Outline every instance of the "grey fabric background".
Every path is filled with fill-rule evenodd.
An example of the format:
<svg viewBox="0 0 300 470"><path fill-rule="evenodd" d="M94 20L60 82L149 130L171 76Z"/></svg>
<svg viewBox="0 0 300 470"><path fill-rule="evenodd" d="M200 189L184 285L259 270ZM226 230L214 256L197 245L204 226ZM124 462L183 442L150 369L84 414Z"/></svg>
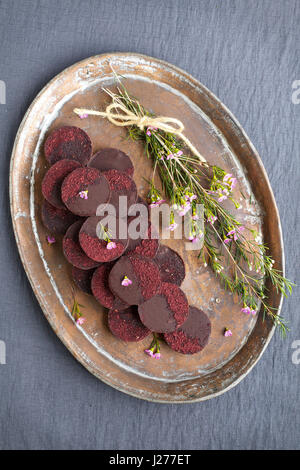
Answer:
<svg viewBox="0 0 300 470"><path fill-rule="evenodd" d="M204 403L185 405L164 405L147 403L125 395L101 383L76 362L51 330L41 311L22 268L11 227L8 194L9 159L16 131L27 108L37 93L52 77L71 64L88 56L110 51L134 51L164 59L188 71L216 94L237 117L260 153L270 178L280 211L284 234L288 277L296 279L299 268L299 200L300 106L292 103L292 82L300 78L300 2L281 0L200 1L192 0L47 0L0 0L0 77L7 85L7 103L0 106L0 162L1 172L0 195L1 219L0 242L0 339L7 343L7 365L0 365L0 449L285 449L300 448L299 378L300 366L292 363L292 342L300 338L299 291L284 303L282 313L290 322L291 332L285 342L276 335L258 365L238 386L222 396Z"/></svg>

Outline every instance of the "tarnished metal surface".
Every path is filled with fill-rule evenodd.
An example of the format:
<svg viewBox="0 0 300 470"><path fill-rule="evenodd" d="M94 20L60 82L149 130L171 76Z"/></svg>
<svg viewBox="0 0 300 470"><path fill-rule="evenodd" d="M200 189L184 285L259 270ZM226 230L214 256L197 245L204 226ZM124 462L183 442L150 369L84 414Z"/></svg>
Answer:
<svg viewBox="0 0 300 470"><path fill-rule="evenodd" d="M251 206L242 201L243 209L236 215L246 223L262 229L263 236L279 269L283 268L283 250L279 217L267 176L259 157L243 130L223 104L202 85L184 72L164 62L137 54L118 53L92 57L76 64L62 72L45 87L30 106L17 134L11 162L11 209L16 239L24 267L43 311L53 329L76 358L91 372L103 381L120 390L140 398L156 401L180 403L204 400L224 392L239 382L257 362L273 333L273 325L268 319L263 323L261 312L257 319L240 313L238 299L222 289L210 270L200 265L195 253L185 251L183 241L171 240L166 243L180 252L186 262L187 274L183 287L191 303L204 309L212 320L212 334L209 344L201 353L191 356L180 355L162 344L162 358L157 362L142 353L149 341L133 344L120 342L110 334L106 322L106 313L93 298L78 291L75 296L85 307L84 311L87 321L82 327L75 325L70 315L73 300L71 288L70 269L63 256L60 244L49 246L46 242L46 232L41 222L41 182L47 166L43 153L43 143L50 130L63 125L77 125L87 131L92 140L94 151L109 146L117 147L131 155L135 166L135 179L140 195L144 196L147 189L144 179L151 175L151 165L145 156L141 145L124 139L126 132L97 117L81 120L71 111L75 107L91 107L102 110L109 99L101 89L102 86L113 86L111 64L116 72L126 77L126 87L149 109L158 114L176 117L183 121L187 136L210 163L216 163L236 175L243 193L253 200ZM270 285L269 302L274 308L279 306L281 299ZM224 327L228 327L235 333L229 339L223 336Z"/></svg>

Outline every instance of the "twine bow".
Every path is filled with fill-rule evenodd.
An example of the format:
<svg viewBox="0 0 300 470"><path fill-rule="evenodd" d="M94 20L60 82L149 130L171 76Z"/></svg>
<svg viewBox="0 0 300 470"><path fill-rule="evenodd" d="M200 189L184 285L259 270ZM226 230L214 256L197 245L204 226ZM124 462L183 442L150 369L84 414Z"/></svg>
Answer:
<svg viewBox="0 0 300 470"><path fill-rule="evenodd" d="M199 158L202 163L206 163L205 159L197 150L187 137L183 134L184 126L182 122L176 118L160 116L156 117L152 117L145 115L137 115L124 106L122 103L118 102L113 98L112 103L107 106L104 112L89 109L77 108L73 110L78 116L91 115L100 116L109 120L113 124L120 127L136 125L141 131L148 127L156 128L168 133L172 133L181 139L193 153L195 155ZM118 112L120 110L122 114Z"/></svg>

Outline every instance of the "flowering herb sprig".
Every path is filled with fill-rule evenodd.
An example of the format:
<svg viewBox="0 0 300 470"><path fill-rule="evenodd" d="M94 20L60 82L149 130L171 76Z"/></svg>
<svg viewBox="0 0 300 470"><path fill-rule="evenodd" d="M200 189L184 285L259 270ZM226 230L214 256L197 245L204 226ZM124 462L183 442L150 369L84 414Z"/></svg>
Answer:
<svg viewBox="0 0 300 470"><path fill-rule="evenodd" d="M80 304L74 298L74 301L71 313L75 321L78 325L82 325L85 321L85 319L82 315L82 313L80 309L80 307L83 308L84 306Z"/></svg>
<svg viewBox="0 0 300 470"><path fill-rule="evenodd" d="M153 333L153 339L149 348L144 351L145 353L146 354L151 357L156 359L160 359L161 355L160 350L160 346L158 338L156 334L157 333Z"/></svg>
<svg viewBox="0 0 300 470"><path fill-rule="evenodd" d="M283 319L279 316L277 311L266 303L266 289L264 279L270 279L277 292L281 292L285 297L291 293L294 284L283 276L281 271L274 267L274 261L268 254L268 247L264 244L259 242L257 232L249 227L245 227L222 205L223 201L230 200L236 209L241 209L241 204L234 198L233 191L237 183L236 178L219 167L202 161L195 155L187 154L183 143L176 135L153 127L141 128L133 124L128 129L129 137L135 141L144 141L146 156L153 161L153 176L151 181L149 195L150 203L153 207L161 204L165 200L154 183L155 172L159 173L165 195L169 198L173 206L169 229L174 231L177 226L174 215L175 210L180 216L190 212L193 224L191 234L201 233L194 210L195 204L203 204L205 227L203 236L204 243L199 255L205 266L209 265L226 289L239 295L243 305L241 309L245 314L245 309L253 314L257 312L260 302L265 312L281 330L284 335L288 329ZM129 95L123 84L119 80L118 94L114 93L109 90L105 90L115 102L120 104L139 117L152 116L135 98ZM198 236L194 235L190 237L192 242Z"/></svg>
<svg viewBox="0 0 300 470"><path fill-rule="evenodd" d="M108 230L100 223L101 231L99 235L99 237L103 239L106 243L106 249L111 250L116 248L116 243L110 239Z"/></svg>

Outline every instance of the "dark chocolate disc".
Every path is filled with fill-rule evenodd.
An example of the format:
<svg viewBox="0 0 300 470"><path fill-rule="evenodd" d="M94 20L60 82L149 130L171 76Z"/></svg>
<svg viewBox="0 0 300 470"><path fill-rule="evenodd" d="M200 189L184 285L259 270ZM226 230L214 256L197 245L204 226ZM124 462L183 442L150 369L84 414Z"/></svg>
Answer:
<svg viewBox="0 0 300 470"><path fill-rule="evenodd" d="M137 218L132 218L128 217L128 236L129 242L127 247L126 254L135 254L149 258L154 258L157 253L159 246L159 238L158 233L154 226L149 222L147 220L146 230L144 234L141 233L143 232L141 227L136 228L135 222ZM142 234L142 235L138 238L130 236L132 228ZM144 222L139 223L144 226Z"/></svg>
<svg viewBox="0 0 300 470"><path fill-rule="evenodd" d="M77 268L74 265L72 268L72 277L74 282L79 289L88 294L92 295L91 284L92 277L94 273L95 269L85 270Z"/></svg>
<svg viewBox="0 0 300 470"><path fill-rule="evenodd" d="M101 171L107 171L113 169L119 170L124 172L128 174L129 176L133 176L134 168L131 160L129 156L120 150L113 148L106 148L99 151L93 155L87 165L90 167L96 168Z"/></svg>
<svg viewBox="0 0 300 470"><path fill-rule="evenodd" d="M92 279L91 288L94 296L98 302L102 305L107 308L112 308L114 303L115 296L112 293L109 288L108 282L108 278L110 271L112 267L112 263L105 263L98 267L95 271Z"/></svg>
<svg viewBox="0 0 300 470"><path fill-rule="evenodd" d="M125 237L119 237L119 219L112 216L95 216L87 218L80 231L79 238L80 244L85 253L92 259L99 262L107 262L112 261L120 257L124 252L127 246L128 242L125 229ZM105 233L105 240L103 236L104 229L108 229ZM104 220L110 221L104 226ZM125 227L126 229L126 221L125 223Z"/></svg>
<svg viewBox="0 0 300 470"><path fill-rule="evenodd" d="M211 332L211 322L205 313L201 310L193 306L189 306L189 315L186 321L174 332L165 334L164 337L168 345L175 351L185 354L194 354L201 351L207 345Z"/></svg>
<svg viewBox="0 0 300 470"><path fill-rule="evenodd" d="M64 208L59 209L53 206L47 201L45 199L42 206L42 220L44 225L51 233L64 235L66 232L69 226L73 224L79 217L70 212L68 209Z"/></svg>
<svg viewBox="0 0 300 470"><path fill-rule="evenodd" d="M104 263L96 269L93 276L91 284L91 289L94 296L99 303L103 306L107 308L111 308L115 310L123 310L129 307L123 302L119 299L114 296L109 287L108 283L108 279L110 271L114 263Z"/></svg>
<svg viewBox="0 0 300 470"><path fill-rule="evenodd" d="M107 204L110 197L110 191L109 184L104 175L94 168L78 168L71 173L64 179L61 192L62 200L71 212L81 216L89 216L96 215L97 209L101 204Z"/></svg>
<svg viewBox="0 0 300 470"><path fill-rule="evenodd" d="M109 277L109 286L111 290L116 296L129 305L137 305L149 299L157 293L161 285L161 282L158 268L156 264L150 259L135 255L133 256L124 256L117 261L111 270Z"/></svg>
<svg viewBox="0 0 300 470"><path fill-rule="evenodd" d="M181 285L185 277L185 265L182 259L179 254L167 246L165 245L160 245L156 254L154 260L158 265L160 272L162 282L167 282L175 284L179 286Z"/></svg>
<svg viewBox="0 0 300 470"><path fill-rule="evenodd" d="M54 206L58 208L66 208L61 198L61 187L64 180L67 175L77 168L81 167L80 162L65 159L59 161L52 165L45 175L42 182L42 192L46 200Z"/></svg>
<svg viewBox="0 0 300 470"><path fill-rule="evenodd" d="M81 228L84 221L80 220L70 226L65 235L63 242L63 251L65 256L69 263L76 267L80 269L87 270L92 269L98 267L100 263L90 259L82 249L79 243L79 232Z"/></svg>
<svg viewBox="0 0 300 470"><path fill-rule="evenodd" d="M114 310L110 310L108 316L108 323L110 330L114 336L124 341L129 342L136 342L140 341L150 334L150 332L140 321L136 306L132 306L122 311Z"/></svg>
<svg viewBox="0 0 300 470"><path fill-rule="evenodd" d="M182 325L187 318L189 309L187 299L184 293L177 285L169 283L162 283L159 293L140 305L138 311L142 322L149 330L159 333L167 333L172 332Z"/></svg>
<svg viewBox="0 0 300 470"><path fill-rule="evenodd" d="M137 189L135 183L132 178L125 173L118 170L113 169L108 171L103 172L104 177L105 176L109 183L111 194L109 203L114 206L117 216L127 217L127 212L130 207L137 202Z"/></svg>
<svg viewBox="0 0 300 470"><path fill-rule="evenodd" d="M77 161L82 165L86 165L90 159L92 151L92 144L90 139L86 132L79 128L74 126L65 126L54 130L45 141L44 148L45 157L50 164L53 164L62 159L68 159Z"/></svg>

